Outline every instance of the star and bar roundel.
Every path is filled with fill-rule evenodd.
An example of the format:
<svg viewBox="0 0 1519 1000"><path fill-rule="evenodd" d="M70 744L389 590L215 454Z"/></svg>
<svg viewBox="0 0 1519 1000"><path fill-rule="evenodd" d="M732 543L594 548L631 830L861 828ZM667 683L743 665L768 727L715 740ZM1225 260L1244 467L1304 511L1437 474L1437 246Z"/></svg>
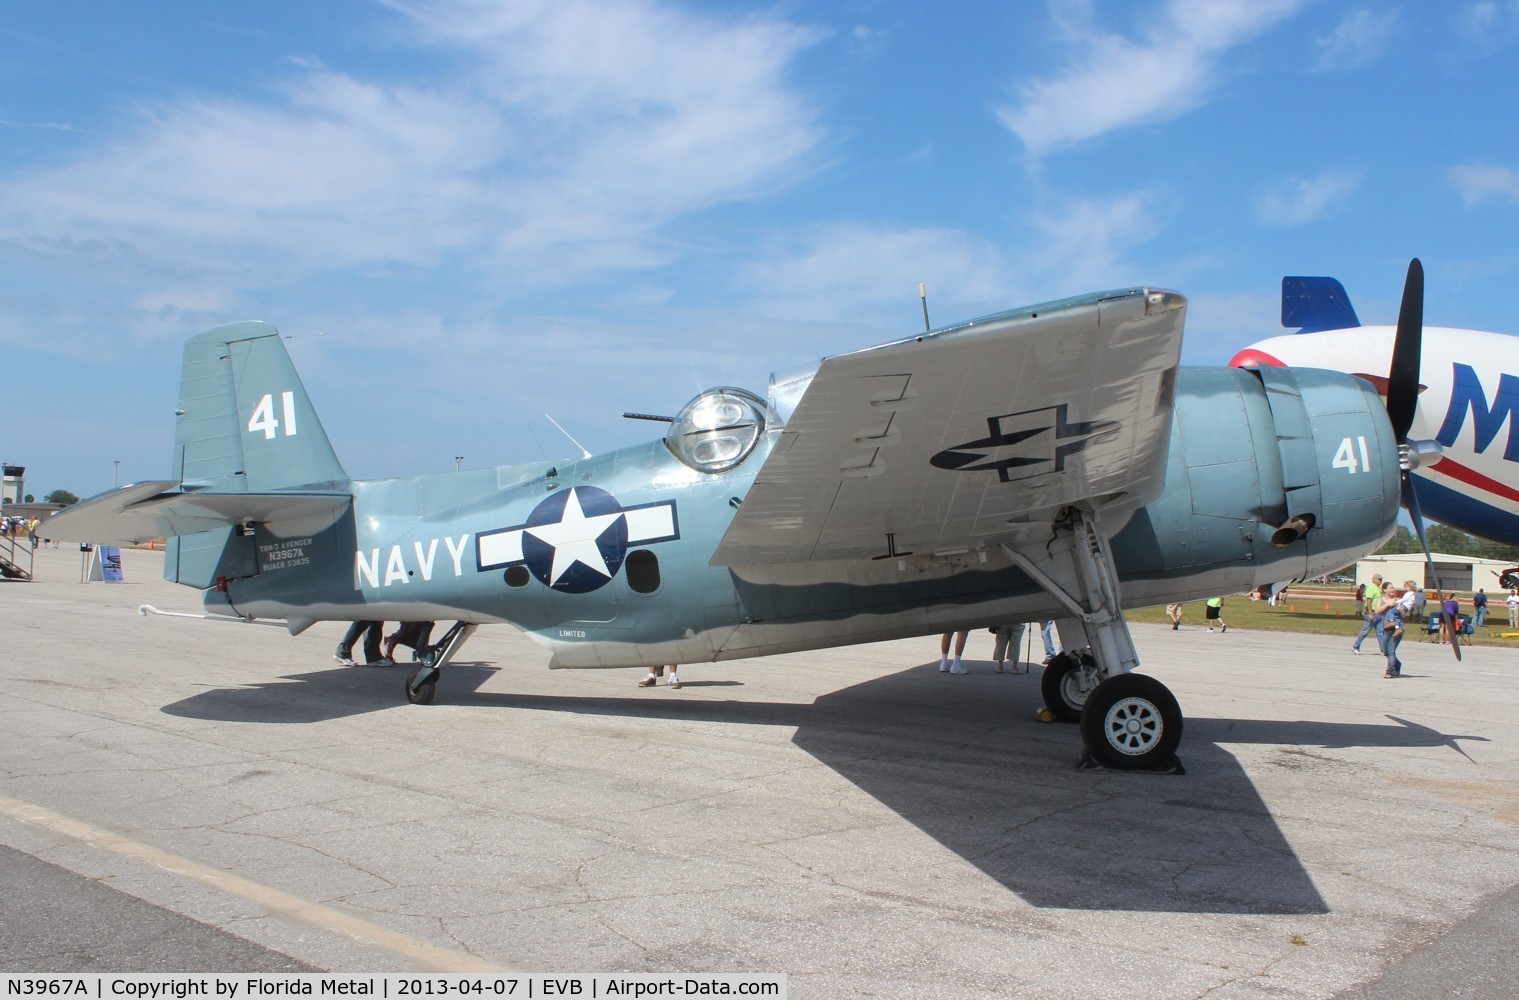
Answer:
<svg viewBox="0 0 1519 1000"><path fill-rule="evenodd" d="M1068 420L1068 404L1061 403L1054 406L987 418L988 436L943 450L931 457L930 463L941 470L965 472L994 471L1003 483L1051 472L1062 472L1068 457L1085 449L1088 444L1118 430L1121 425L1111 420L1074 421Z"/></svg>
<svg viewBox="0 0 1519 1000"><path fill-rule="evenodd" d="M675 502L670 500L624 508L611 493L593 486L579 486L553 493L536 505L522 525L478 533L476 537L477 564L481 571L524 565L538 581L558 591L577 594L598 590L616 576L630 547L679 539Z"/></svg>

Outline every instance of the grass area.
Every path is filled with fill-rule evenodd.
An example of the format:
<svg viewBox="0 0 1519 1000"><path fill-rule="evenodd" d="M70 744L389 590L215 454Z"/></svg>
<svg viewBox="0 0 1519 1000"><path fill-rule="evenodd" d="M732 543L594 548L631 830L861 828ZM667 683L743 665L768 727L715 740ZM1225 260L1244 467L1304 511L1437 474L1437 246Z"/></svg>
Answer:
<svg viewBox="0 0 1519 1000"><path fill-rule="evenodd" d="M1291 589L1286 599L1273 608L1267 601L1252 601L1244 594L1227 597L1223 609L1223 619L1231 628L1344 636L1348 642L1358 633L1362 620L1356 615L1353 588L1295 588ZM1519 629L1507 626L1507 610L1501 595L1495 604L1490 594L1488 621L1473 637L1462 636L1463 644L1519 648L1519 634L1504 638L1504 632L1519 633ZM1170 623L1163 606L1124 612L1129 622ZM1203 627L1205 619L1205 602L1195 601L1184 604L1183 628ZM1404 642L1418 642L1422 635L1421 630L1407 629ZM1461 598L1461 613L1470 614L1470 595Z"/></svg>

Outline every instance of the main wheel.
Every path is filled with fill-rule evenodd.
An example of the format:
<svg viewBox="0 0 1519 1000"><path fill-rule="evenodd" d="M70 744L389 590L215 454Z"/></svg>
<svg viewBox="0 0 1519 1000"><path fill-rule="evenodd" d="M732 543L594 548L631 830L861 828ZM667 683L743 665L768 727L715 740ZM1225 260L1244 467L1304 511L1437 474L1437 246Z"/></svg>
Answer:
<svg viewBox="0 0 1519 1000"><path fill-rule="evenodd" d="M1081 690L1079 669L1081 662L1075 653L1063 652L1056 655L1045 668L1041 681L1041 693L1046 706L1055 718L1064 722L1074 723L1080 721L1085 697Z"/></svg>
<svg viewBox="0 0 1519 1000"><path fill-rule="evenodd" d="M407 698L410 703L423 705L432 704L436 691L437 672L429 667L417 667L410 672L406 681L406 690ZM425 673L429 675L419 685L416 681L419 675Z"/></svg>
<svg viewBox="0 0 1519 1000"><path fill-rule="evenodd" d="M1126 672L1109 678L1096 687L1087 698L1080 719L1083 741L1088 751L1103 766L1121 770L1154 769L1173 757L1182 736L1183 718L1180 706L1170 691L1154 677Z"/></svg>

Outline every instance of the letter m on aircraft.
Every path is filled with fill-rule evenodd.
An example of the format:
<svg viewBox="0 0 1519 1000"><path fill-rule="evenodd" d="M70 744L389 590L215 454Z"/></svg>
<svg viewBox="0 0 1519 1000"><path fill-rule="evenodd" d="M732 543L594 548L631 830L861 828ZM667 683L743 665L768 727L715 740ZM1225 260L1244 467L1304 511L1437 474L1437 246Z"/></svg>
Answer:
<svg viewBox="0 0 1519 1000"><path fill-rule="evenodd" d="M1490 410L1482 385L1472 367L1453 362L1452 393L1448 410L1443 423L1435 438L1446 448L1453 446L1463 426L1468 410L1473 416L1476 453L1484 452L1507 420L1508 436L1503 456L1506 461L1519 461L1519 387L1519 378L1506 374L1501 375L1493 404Z"/></svg>

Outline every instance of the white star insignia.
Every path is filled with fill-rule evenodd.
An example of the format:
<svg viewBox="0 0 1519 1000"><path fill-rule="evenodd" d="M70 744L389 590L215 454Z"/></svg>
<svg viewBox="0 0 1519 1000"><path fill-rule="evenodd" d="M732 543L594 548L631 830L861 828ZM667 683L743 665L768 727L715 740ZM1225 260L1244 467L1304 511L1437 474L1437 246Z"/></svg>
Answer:
<svg viewBox="0 0 1519 1000"><path fill-rule="evenodd" d="M577 561L609 579L611 575L596 540L623 514L619 512L586 517L574 489L572 488L559 523L527 527L525 531L555 550L548 585L553 586Z"/></svg>

